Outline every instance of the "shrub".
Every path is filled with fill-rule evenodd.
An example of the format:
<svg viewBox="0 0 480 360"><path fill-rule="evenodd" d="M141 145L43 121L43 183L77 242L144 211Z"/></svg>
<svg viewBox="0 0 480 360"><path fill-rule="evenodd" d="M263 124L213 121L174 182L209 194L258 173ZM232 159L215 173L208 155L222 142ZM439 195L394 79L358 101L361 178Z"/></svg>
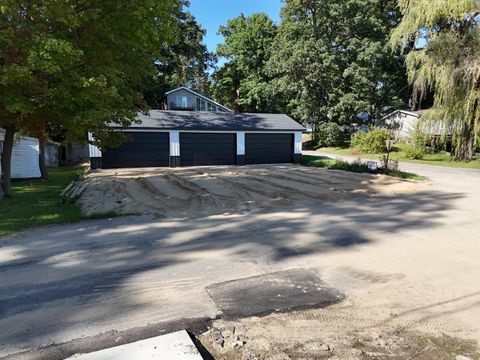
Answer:
<svg viewBox="0 0 480 360"><path fill-rule="evenodd" d="M409 147L405 150L404 154L405 158L410 159L419 160L423 158L425 154L425 148L421 146L412 146L414 147Z"/></svg>
<svg viewBox="0 0 480 360"><path fill-rule="evenodd" d="M337 124L332 122L324 123L319 125L317 129L318 143L318 147L324 147L339 146L343 144L344 140L344 132L342 127Z"/></svg>
<svg viewBox="0 0 480 360"><path fill-rule="evenodd" d="M370 153L383 153L387 151L385 142L390 138L390 132L386 129L371 129L368 133L364 133L359 131L355 133L352 137L351 142L351 146L359 149L365 152Z"/></svg>
<svg viewBox="0 0 480 360"><path fill-rule="evenodd" d="M367 135L368 134L362 131L356 131L351 137L350 143L350 147L360 149L363 145L365 138Z"/></svg>
<svg viewBox="0 0 480 360"><path fill-rule="evenodd" d="M367 134L365 138L362 150L366 152L373 153L382 153L387 151L386 146L386 142L390 137L390 132L386 129L371 129Z"/></svg>

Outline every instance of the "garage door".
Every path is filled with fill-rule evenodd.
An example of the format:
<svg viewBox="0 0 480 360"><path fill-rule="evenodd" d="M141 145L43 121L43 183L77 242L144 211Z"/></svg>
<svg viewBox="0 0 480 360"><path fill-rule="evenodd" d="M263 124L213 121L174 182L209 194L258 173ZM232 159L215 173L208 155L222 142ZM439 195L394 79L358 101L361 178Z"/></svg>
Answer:
<svg viewBox="0 0 480 360"><path fill-rule="evenodd" d="M293 148L293 134L263 134L259 133L251 134L247 133L245 136L245 164L286 163L292 162Z"/></svg>
<svg viewBox="0 0 480 360"><path fill-rule="evenodd" d="M128 139L117 148L112 148L102 152L102 168L108 168L144 167L156 167L169 166L169 136L168 132L131 132L126 134Z"/></svg>
<svg viewBox="0 0 480 360"><path fill-rule="evenodd" d="M180 165L183 166L208 165L231 165L235 164L236 154L236 134L232 133L184 133L180 132Z"/></svg>

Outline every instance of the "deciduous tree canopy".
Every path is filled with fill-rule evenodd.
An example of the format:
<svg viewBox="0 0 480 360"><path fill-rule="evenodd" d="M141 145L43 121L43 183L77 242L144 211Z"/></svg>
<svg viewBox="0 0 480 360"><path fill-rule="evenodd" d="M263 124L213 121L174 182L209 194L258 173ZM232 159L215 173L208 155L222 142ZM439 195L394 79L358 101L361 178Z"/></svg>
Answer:
<svg viewBox="0 0 480 360"><path fill-rule="evenodd" d="M208 95L211 87L208 70L214 66L215 58L214 54L210 53L203 41L206 32L196 21L192 14L186 10L189 4L188 1L183 1L183 6L175 11L175 21L172 30L175 35L172 43L166 44L162 47L160 56L156 64L156 73L144 79L141 90L148 105L152 108L161 108L161 102L166 91L182 86L186 86L192 89Z"/></svg>
<svg viewBox="0 0 480 360"><path fill-rule="evenodd" d="M145 105L139 90L144 79L155 71L154 60L161 60L162 50L173 39L177 13L182 5L180 1L133 0L126 2L111 0L60 0L56 1L36 0L2 0L0 7L0 126L6 129L1 180L3 191L8 196L10 191L10 157L13 135L16 131L37 132L41 129L52 128L62 132L67 139L85 140L87 131L94 131L99 141L105 141L111 136L106 125L113 121L126 125L133 121L138 110Z"/></svg>
<svg viewBox="0 0 480 360"><path fill-rule="evenodd" d="M216 71L213 76L215 82L213 89L215 98L229 107L244 112L275 112L275 100L272 96L270 84L272 78L267 72L266 64L271 55L272 44L277 32L277 27L265 13L257 13L248 17L243 14L231 20L224 26L220 27L219 32L226 40L217 48L217 55L225 58L227 62ZM236 100L239 95L239 101Z"/></svg>
<svg viewBox="0 0 480 360"><path fill-rule="evenodd" d="M218 55L226 57L227 62L214 73L215 86L217 97L232 104L235 99L235 90L240 90L240 111L287 112L298 120L307 122L328 122L347 123L358 121L357 115L366 114L371 121L390 108L400 106L408 101L409 91L402 58L391 53L387 42L391 29L399 23L400 15L394 0L339 0L335 1L313 0L288 0L282 9L282 22L277 26L264 14L254 14L250 17L240 16L228 22L220 31L226 40L217 50Z"/></svg>

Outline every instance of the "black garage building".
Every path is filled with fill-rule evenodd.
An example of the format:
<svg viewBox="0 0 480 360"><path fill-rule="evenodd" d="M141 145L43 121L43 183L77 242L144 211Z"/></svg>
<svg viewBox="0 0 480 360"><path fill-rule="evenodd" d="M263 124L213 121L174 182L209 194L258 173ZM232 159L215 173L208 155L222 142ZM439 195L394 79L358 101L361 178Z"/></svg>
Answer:
<svg viewBox="0 0 480 360"><path fill-rule="evenodd" d="M126 136L126 140L119 147L100 150L94 146L90 145L91 168L155 167L170 166L233 165L279 163L297 162L301 155L301 136L304 128L285 114L263 114L216 112L174 111L154 110L147 115L139 114L138 122L127 128L112 125L113 130L122 131ZM93 135L89 134L92 141Z"/></svg>

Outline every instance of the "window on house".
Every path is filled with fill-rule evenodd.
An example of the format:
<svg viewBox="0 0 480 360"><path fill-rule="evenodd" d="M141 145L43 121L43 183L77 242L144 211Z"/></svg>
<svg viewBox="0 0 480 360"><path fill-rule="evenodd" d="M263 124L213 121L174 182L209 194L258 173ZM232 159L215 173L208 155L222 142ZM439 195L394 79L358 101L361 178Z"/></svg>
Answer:
<svg viewBox="0 0 480 360"><path fill-rule="evenodd" d="M177 96L176 99L176 106L182 108L186 108L188 107L187 102L188 104L188 100L187 96Z"/></svg>
<svg viewBox="0 0 480 360"><path fill-rule="evenodd" d="M208 105L208 111L214 112L217 111L217 110L216 106L209 102Z"/></svg>

